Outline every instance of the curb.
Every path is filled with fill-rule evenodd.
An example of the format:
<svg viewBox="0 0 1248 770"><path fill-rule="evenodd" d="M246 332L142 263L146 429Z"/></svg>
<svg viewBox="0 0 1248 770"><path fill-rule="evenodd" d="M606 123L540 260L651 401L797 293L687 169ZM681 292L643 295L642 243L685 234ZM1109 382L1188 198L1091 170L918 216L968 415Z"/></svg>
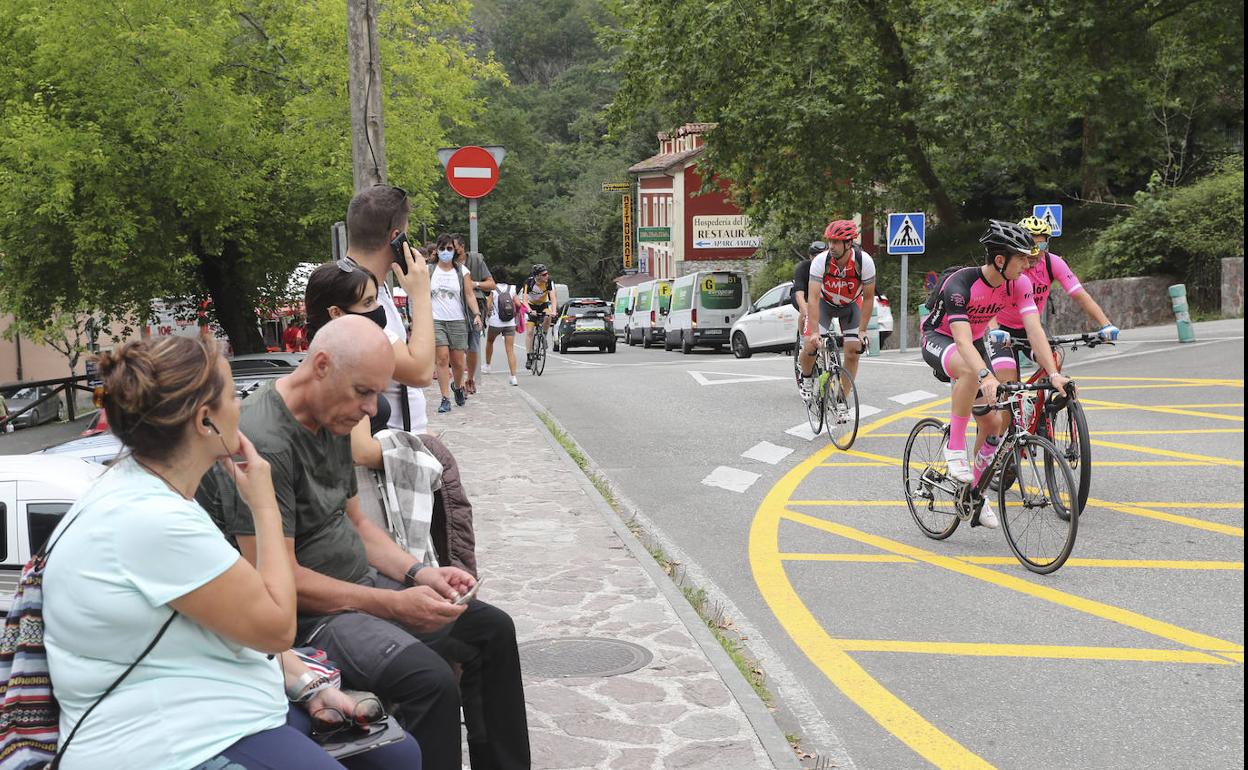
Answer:
<svg viewBox="0 0 1248 770"><path fill-rule="evenodd" d="M655 560L538 416L542 412L562 431L562 426L536 399L523 390L517 390L518 397L529 407L529 416L564 464L574 471L579 484L596 507L673 609L743 711L775 770L799 770L802 766L767 706L743 677L722 647L676 585L660 568ZM575 443L575 439L564 430L565 435Z"/></svg>

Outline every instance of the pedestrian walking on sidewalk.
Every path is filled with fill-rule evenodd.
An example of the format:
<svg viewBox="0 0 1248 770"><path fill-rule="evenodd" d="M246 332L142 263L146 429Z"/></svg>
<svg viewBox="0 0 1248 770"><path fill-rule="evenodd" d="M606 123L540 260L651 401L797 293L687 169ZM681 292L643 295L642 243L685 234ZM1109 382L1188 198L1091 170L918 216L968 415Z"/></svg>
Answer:
<svg viewBox="0 0 1248 770"><path fill-rule="evenodd" d="M478 308L484 308L488 294L496 288L496 281L481 253L467 250L463 236L459 234L452 234L456 257L456 262L468 268L475 286L474 293ZM476 376L480 350L482 329L470 330L466 360L466 373L464 383L465 392L470 396L476 392Z"/></svg>
<svg viewBox="0 0 1248 770"><path fill-rule="evenodd" d="M437 412L446 413L452 409L450 398L453 393L456 406L465 406L466 394L463 387L465 356L471 334L481 334L481 320L470 270L456 262L453 236L446 234L438 236L436 250L437 262L429 267L432 312L434 323L438 383L442 398Z"/></svg>
<svg viewBox="0 0 1248 770"><path fill-rule="evenodd" d="M516 373L516 360L514 346L516 331L516 319L521 310L516 287L505 282L505 277L500 273L496 278L496 287L489 296L489 313L484 366L481 371L488 374L491 370L491 364L495 339L501 338L509 369L509 383L514 386L518 384Z"/></svg>

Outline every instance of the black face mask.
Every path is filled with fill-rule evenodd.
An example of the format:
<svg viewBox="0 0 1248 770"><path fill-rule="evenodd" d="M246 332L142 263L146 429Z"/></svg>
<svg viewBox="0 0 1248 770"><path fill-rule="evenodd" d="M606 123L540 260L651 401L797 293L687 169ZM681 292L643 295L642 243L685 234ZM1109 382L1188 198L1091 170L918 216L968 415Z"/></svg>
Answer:
<svg viewBox="0 0 1248 770"><path fill-rule="evenodd" d="M346 311L347 313L368 318L384 330L387 323L385 308L379 305L370 311L361 313L354 313L350 311Z"/></svg>

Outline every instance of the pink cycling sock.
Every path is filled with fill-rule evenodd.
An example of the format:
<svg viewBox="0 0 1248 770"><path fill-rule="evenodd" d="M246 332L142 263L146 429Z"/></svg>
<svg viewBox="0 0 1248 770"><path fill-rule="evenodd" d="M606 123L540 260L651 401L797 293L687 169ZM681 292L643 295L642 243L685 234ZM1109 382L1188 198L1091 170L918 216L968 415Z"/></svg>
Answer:
<svg viewBox="0 0 1248 770"><path fill-rule="evenodd" d="M951 415L950 422L950 435L948 445L950 450L961 451L965 451L966 432L970 420L970 416L965 416Z"/></svg>

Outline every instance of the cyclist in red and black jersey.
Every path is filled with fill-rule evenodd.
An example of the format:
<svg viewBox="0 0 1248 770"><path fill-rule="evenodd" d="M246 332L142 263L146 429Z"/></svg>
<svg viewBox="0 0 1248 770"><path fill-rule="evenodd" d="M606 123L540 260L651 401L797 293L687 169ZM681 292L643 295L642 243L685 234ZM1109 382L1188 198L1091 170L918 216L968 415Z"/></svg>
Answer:
<svg viewBox="0 0 1248 770"><path fill-rule="evenodd" d="M811 375L821 336L830 328L834 318L838 320L844 341L845 369L856 379L859 359L866 341L866 329L874 307L876 274L874 262L855 242L859 235L857 225L851 220L838 220L830 223L824 231L828 249L812 259L807 290L808 304L818 297L818 313L809 305L802 331L803 341L799 363L802 374L802 394L807 397L814 390ZM813 333L817 324L818 334Z"/></svg>
<svg viewBox="0 0 1248 770"><path fill-rule="evenodd" d="M990 219L988 231L979 240L985 247L985 265L963 268L947 276L937 290L930 313L922 323L923 356L939 380L953 382L949 440L944 452L949 476L968 483L976 480L966 454L965 435L975 400L994 402L999 383L988 366L993 354L983 336L990 322L1007 307L1017 308L1035 355L1056 388L1064 388L1069 379L1059 373L1032 297L1031 283L1023 274L1034 245L1029 232L1011 222ZM976 417L979 430L976 446L976 468L986 467L996 445L983 443L987 436L996 437L1002 431L998 412ZM999 522L986 500L977 522L994 529Z"/></svg>

